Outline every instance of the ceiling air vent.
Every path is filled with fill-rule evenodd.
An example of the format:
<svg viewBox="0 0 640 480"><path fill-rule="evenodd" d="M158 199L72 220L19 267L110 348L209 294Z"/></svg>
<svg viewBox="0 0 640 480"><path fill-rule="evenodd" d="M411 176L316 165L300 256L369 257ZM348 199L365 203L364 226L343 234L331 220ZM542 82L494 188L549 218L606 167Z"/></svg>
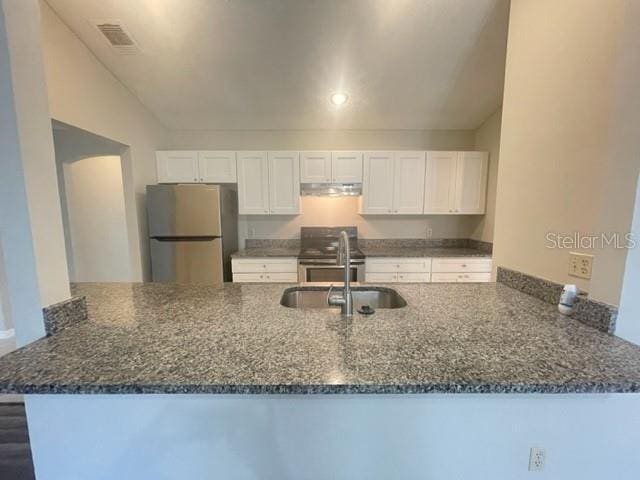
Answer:
<svg viewBox="0 0 640 480"><path fill-rule="evenodd" d="M126 28L123 23L117 20L100 20L93 22L94 26L100 31L112 47L122 54L130 54L139 53L139 48Z"/></svg>

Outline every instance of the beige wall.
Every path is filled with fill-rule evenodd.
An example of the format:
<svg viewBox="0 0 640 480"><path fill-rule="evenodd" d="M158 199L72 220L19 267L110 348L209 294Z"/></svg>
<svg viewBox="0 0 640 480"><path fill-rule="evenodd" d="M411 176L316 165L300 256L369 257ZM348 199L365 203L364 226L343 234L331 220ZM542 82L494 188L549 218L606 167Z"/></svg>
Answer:
<svg viewBox="0 0 640 480"><path fill-rule="evenodd" d="M321 226L354 225L358 227L360 238L469 238L473 227L470 217L460 216L454 218L446 216L363 216L358 214L358 198L344 197L339 198L304 196L301 199L301 214L296 216L241 216L239 224L240 245L243 246L245 238L265 238L269 239L284 238L299 238L300 226Z"/></svg>
<svg viewBox="0 0 640 480"><path fill-rule="evenodd" d="M500 108L486 120L475 132L475 150L480 151L485 151L489 153L489 162L488 179L486 203L486 214L477 218L471 237L471 238L487 242L493 242L495 223L496 198L500 148L500 138L502 111Z"/></svg>
<svg viewBox="0 0 640 480"><path fill-rule="evenodd" d="M42 17L42 42L51 117L65 123L116 141L129 147L123 154L123 170L129 231L135 233L131 237L129 245L135 270L133 280L149 279L149 268L145 202L145 186L156 182L155 151L163 146L166 140L166 130L129 90L122 85L96 58L80 40L74 35L45 2L40 2Z"/></svg>
<svg viewBox="0 0 640 480"><path fill-rule="evenodd" d="M545 235L549 232L595 234L614 231L625 232L629 229L639 161L636 136L615 134L638 125L636 109L633 125L630 111L625 116L614 108L615 104L637 98L638 90L631 80L622 78L619 64L624 55L637 55L624 30L637 31L637 19L626 10L633 2L611 0L606 2L606 9L601 0L515 0L511 6L500 151L495 238L494 263L563 283L576 283L597 299L618 304L626 251L609 249L586 250L596 255L592 282L567 276L569 249L548 249Z"/></svg>
<svg viewBox="0 0 640 480"><path fill-rule="evenodd" d="M209 130L190 130L188 131L170 131L165 145L166 149L181 149L278 150L297 150L316 149L320 150L405 149L472 150L474 145L474 130L430 130L426 131L416 130L324 130L234 130L223 131Z"/></svg>
<svg viewBox="0 0 640 480"><path fill-rule="evenodd" d="M68 213L70 244L70 276L72 282L122 282L130 280L130 267L121 162L120 156L102 156L86 158L73 162L63 164L66 199L66 209Z"/></svg>

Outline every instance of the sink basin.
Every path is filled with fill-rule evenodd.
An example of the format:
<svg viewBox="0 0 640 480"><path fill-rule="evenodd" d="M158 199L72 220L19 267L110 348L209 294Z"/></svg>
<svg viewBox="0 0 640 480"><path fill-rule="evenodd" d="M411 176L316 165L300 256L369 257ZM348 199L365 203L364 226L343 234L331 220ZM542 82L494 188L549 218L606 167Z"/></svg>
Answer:
<svg viewBox="0 0 640 480"><path fill-rule="evenodd" d="M375 309L395 309L405 307L407 304L403 297L398 294L395 290L389 288L377 287L352 287L353 304L355 313L362 305L367 305ZM339 306L331 306L327 304L328 287L294 287L286 289L283 293L280 304L290 308L307 308L311 309L340 308ZM333 293L340 294L341 288L334 287Z"/></svg>

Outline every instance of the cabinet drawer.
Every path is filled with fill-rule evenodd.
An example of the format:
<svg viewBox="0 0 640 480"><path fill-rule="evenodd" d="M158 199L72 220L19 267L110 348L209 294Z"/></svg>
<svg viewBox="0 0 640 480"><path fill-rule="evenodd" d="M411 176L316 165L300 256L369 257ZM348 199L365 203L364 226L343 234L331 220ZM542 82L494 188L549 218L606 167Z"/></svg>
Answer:
<svg viewBox="0 0 640 480"><path fill-rule="evenodd" d="M297 260L294 256L290 258L262 258L240 259L232 259L232 269L233 273L258 273L262 272L273 273L297 273Z"/></svg>
<svg viewBox="0 0 640 480"><path fill-rule="evenodd" d="M434 258L432 264L432 272L437 273L471 272L478 273L490 273L492 266L492 260L488 258Z"/></svg>
<svg viewBox="0 0 640 480"><path fill-rule="evenodd" d="M397 273L397 282L402 283L430 283L430 273Z"/></svg>
<svg viewBox="0 0 640 480"><path fill-rule="evenodd" d="M490 282L491 273L432 273L431 277L431 281L435 283L483 283Z"/></svg>
<svg viewBox="0 0 640 480"><path fill-rule="evenodd" d="M370 273L365 271L365 281L371 283L393 283L397 282L397 274L393 273Z"/></svg>
<svg viewBox="0 0 640 480"><path fill-rule="evenodd" d="M297 273L233 273L233 283L297 283Z"/></svg>
<svg viewBox="0 0 640 480"><path fill-rule="evenodd" d="M431 272L431 259L427 258L375 258L375 259L366 259L366 272L379 273L405 272L426 273Z"/></svg>

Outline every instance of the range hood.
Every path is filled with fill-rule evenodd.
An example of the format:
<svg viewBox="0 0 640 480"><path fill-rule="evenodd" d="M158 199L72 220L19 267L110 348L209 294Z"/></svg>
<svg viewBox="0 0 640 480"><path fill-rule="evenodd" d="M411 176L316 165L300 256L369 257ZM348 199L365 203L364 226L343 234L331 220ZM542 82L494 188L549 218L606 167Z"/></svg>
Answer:
<svg viewBox="0 0 640 480"><path fill-rule="evenodd" d="M300 194L304 196L324 196L335 197L354 196L358 196L362 194L362 183L343 184L319 183L302 183L301 186Z"/></svg>

